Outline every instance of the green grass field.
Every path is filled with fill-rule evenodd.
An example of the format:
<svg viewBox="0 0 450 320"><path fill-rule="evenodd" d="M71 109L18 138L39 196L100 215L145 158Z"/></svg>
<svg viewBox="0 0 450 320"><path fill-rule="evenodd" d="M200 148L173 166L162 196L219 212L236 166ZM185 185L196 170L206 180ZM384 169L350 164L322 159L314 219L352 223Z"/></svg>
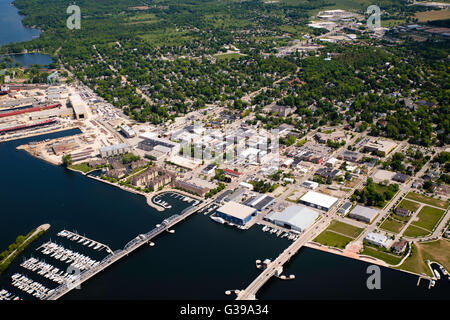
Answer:
<svg viewBox="0 0 450 320"><path fill-rule="evenodd" d="M242 55L238 53L226 53L222 54L218 54L213 56L218 60L225 60L238 59L243 56L244 55Z"/></svg>
<svg viewBox="0 0 450 320"><path fill-rule="evenodd" d="M420 274L424 273L430 276L432 276L431 272L429 268L426 263L426 260L435 261L444 266L448 271L450 267L450 240L441 239L436 241L424 243L414 243L412 246L412 253L404 262L399 268L400 269L410 271L415 273Z"/></svg>
<svg viewBox="0 0 450 320"><path fill-rule="evenodd" d="M407 209L414 213L420 206L421 205L415 202L409 201L405 199L404 199L399 203L398 207Z"/></svg>
<svg viewBox="0 0 450 320"><path fill-rule="evenodd" d="M405 224L401 222L397 221L393 219L388 218L381 224L380 228L394 233L399 233L404 226Z"/></svg>
<svg viewBox="0 0 450 320"><path fill-rule="evenodd" d="M361 254L370 256L381 260L384 261L389 264L394 265L398 264L401 261L402 257L396 256L395 255L384 252L372 247L366 246L364 246L364 248Z"/></svg>
<svg viewBox="0 0 450 320"><path fill-rule="evenodd" d="M417 227L411 224L405 231L403 234L404 236L413 238L426 236L430 234L431 232Z"/></svg>
<svg viewBox="0 0 450 320"><path fill-rule="evenodd" d="M86 173L93 170L87 163L80 163L82 164L70 165L70 167L71 169L78 170L83 172Z"/></svg>
<svg viewBox="0 0 450 320"><path fill-rule="evenodd" d="M420 211L417 216L419 219L418 221L414 221L412 224L419 227L432 231L440 220L445 211L437 209L432 207L424 206Z"/></svg>
<svg viewBox="0 0 450 320"><path fill-rule="evenodd" d="M314 239L314 241L327 246L339 248L344 249L347 244L353 240L352 238L348 237L335 233L331 231L325 230L318 236Z"/></svg>
<svg viewBox="0 0 450 320"><path fill-rule="evenodd" d="M427 204L445 209L449 206L449 202L433 198L419 194L413 192L409 192L405 197L422 203Z"/></svg>
<svg viewBox="0 0 450 320"><path fill-rule="evenodd" d="M328 226L327 230L332 231L345 235L354 239L355 238L360 235L363 230L362 228L359 228L352 225L337 221L333 221L329 227Z"/></svg>

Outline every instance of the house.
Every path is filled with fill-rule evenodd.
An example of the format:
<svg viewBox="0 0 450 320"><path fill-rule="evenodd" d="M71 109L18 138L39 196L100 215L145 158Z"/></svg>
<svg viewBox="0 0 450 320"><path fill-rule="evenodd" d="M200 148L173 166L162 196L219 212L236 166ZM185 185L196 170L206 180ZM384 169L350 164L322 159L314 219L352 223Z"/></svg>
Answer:
<svg viewBox="0 0 450 320"><path fill-rule="evenodd" d="M401 207L397 207L395 210L395 214L399 216L406 217L411 216L412 212L409 210Z"/></svg>
<svg viewBox="0 0 450 320"><path fill-rule="evenodd" d="M394 243L391 248L394 253L399 254L403 253L406 250L408 243L406 240L401 240Z"/></svg>

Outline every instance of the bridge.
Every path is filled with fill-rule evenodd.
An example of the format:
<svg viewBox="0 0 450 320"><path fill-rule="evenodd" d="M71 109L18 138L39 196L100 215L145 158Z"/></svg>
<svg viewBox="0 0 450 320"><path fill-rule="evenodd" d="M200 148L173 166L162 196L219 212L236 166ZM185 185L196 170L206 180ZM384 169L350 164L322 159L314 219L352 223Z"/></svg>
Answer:
<svg viewBox="0 0 450 320"><path fill-rule="evenodd" d="M127 243L124 248L115 251L107 256L95 267L84 271L80 273L78 278L71 282L66 282L55 288L53 292L45 298L48 300L56 300L60 298L97 274L113 264L149 242L158 235L166 231L201 208L199 207L188 207L179 214L173 215L161 222L158 226L147 233L139 235Z"/></svg>

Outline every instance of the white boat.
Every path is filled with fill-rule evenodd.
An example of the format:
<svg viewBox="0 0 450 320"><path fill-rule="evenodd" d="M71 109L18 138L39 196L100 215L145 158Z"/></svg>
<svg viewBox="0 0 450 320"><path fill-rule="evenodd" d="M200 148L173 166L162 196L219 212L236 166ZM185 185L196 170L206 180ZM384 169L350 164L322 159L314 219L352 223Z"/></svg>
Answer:
<svg viewBox="0 0 450 320"><path fill-rule="evenodd" d="M223 218L215 216L210 216L211 219L216 222L223 224L225 223L225 220Z"/></svg>
<svg viewBox="0 0 450 320"><path fill-rule="evenodd" d="M440 280L441 278L439 272L437 270L433 269L433 271L437 279Z"/></svg>

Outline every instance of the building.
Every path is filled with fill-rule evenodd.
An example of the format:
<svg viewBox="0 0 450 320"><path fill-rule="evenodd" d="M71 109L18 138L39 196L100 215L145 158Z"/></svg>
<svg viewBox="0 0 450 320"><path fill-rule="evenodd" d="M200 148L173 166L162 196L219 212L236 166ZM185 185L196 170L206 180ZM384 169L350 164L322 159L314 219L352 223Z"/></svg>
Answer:
<svg viewBox="0 0 450 320"><path fill-rule="evenodd" d="M352 206L352 203L351 202L347 202L341 206L338 211L340 213L344 215L347 214Z"/></svg>
<svg viewBox="0 0 450 320"><path fill-rule="evenodd" d="M314 190L319 186L319 183L312 181L307 180L302 183L302 186L309 189Z"/></svg>
<svg viewBox="0 0 450 320"><path fill-rule="evenodd" d="M123 125L119 127L121 131L127 138L132 138L136 136L136 135L135 131L129 126L127 125Z"/></svg>
<svg viewBox="0 0 450 320"><path fill-rule="evenodd" d="M239 172L228 169L225 169L223 170L225 174L230 175L234 177L239 177L241 176L241 172L240 174Z"/></svg>
<svg viewBox="0 0 450 320"><path fill-rule="evenodd" d="M193 183L177 179L174 184L174 186L181 189L191 193L196 194L200 196L204 196L210 189L206 187L200 186Z"/></svg>
<svg viewBox="0 0 450 320"><path fill-rule="evenodd" d="M386 156L387 155L393 150L394 150L397 145L395 142L386 140L378 140L374 142L369 142L364 145L364 149L365 151L374 152L382 156Z"/></svg>
<svg viewBox="0 0 450 320"><path fill-rule="evenodd" d="M399 207L398 206L395 210L395 214L403 217L407 217L412 215L412 212L409 210L405 208Z"/></svg>
<svg viewBox="0 0 450 320"><path fill-rule="evenodd" d="M257 214L257 210L248 206L244 205L238 203L233 201L230 201L221 207L216 211L216 216L220 217L229 222L238 225L242 226L251 220L251 218Z"/></svg>
<svg viewBox="0 0 450 320"><path fill-rule="evenodd" d="M79 94L72 94L69 98L69 102L72 107L74 111L75 118L78 119L86 119L87 117L87 110L85 102L82 99Z"/></svg>
<svg viewBox="0 0 450 320"><path fill-rule="evenodd" d="M394 253L398 254L402 254L406 250L408 243L406 240L401 240L394 243L391 248Z"/></svg>
<svg viewBox="0 0 450 320"><path fill-rule="evenodd" d="M262 211L275 202L275 198L271 197L267 195L262 195L254 197L253 197L247 200L244 204L253 208L257 209L258 211Z"/></svg>
<svg viewBox="0 0 450 320"><path fill-rule="evenodd" d="M115 144L117 145L108 146L100 148L100 154L102 158L105 158L117 155L124 154L128 152L129 152L129 146L126 144Z"/></svg>
<svg viewBox="0 0 450 320"><path fill-rule="evenodd" d="M217 165L213 164L209 164L204 168L202 169L202 173L210 175L208 174L210 174L214 173L216 168L217 168Z"/></svg>
<svg viewBox="0 0 450 320"><path fill-rule="evenodd" d="M338 199L334 197L312 191L309 191L304 195L300 198L299 202L308 206L320 209L320 210L329 211L338 201Z"/></svg>
<svg viewBox="0 0 450 320"><path fill-rule="evenodd" d="M253 190L253 185L249 183L244 182L240 182L239 186L246 188L250 190Z"/></svg>
<svg viewBox="0 0 450 320"><path fill-rule="evenodd" d="M177 155L180 150L180 144L171 141L167 139L162 138L158 138L157 134L151 133L144 133L140 135L143 140L138 143L138 148L145 151L149 151L156 150L163 153L171 155Z"/></svg>
<svg viewBox="0 0 450 320"><path fill-rule="evenodd" d="M378 214L378 211L374 209L367 207L359 205L358 205L353 208L353 210L347 215L351 218L368 223L372 223Z"/></svg>
<svg viewBox="0 0 450 320"><path fill-rule="evenodd" d="M356 162L357 163L361 161L363 157L363 155L357 152L351 151L346 150L341 154L337 157L340 159L346 161L352 162Z"/></svg>
<svg viewBox="0 0 450 320"><path fill-rule="evenodd" d="M404 174L400 173L396 173L392 178L392 180L398 182L403 183L407 182L410 177L409 175Z"/></svg>
<svg viewBox="0 0 450 320"><path fill-rule="evenodd" d="M276 104L272 109L272 111L276 113L280 116L282 117L286 117L295 111L295 108L293 108L286 106L278 105Z"/></svg>
<svg viewBox="0 0 450 320"><path fill-rule="evenodd" d="M329 159L325 162L325 166L333 168L337 163L338 161L338 159L337 159L333 157Z"/></svg>
<svg viewBox="0 0 450 320"><path fill-rule="evenodd" d="M375 246L388 248L390 244L391 240L390 240L385 236L381 234L372 232L370 233L368 233L364 240L371 244L375 245Z"/></svg>
<svg viewBox="0 0 450 320"><path fill-rule="evenodd" d="M310 209L305 207L301 207L296 205L292 205L281 212L277 212L273 211L267 215L264 219L281 227L302 232L312 225L319 215L316 211Z"/></svg>

